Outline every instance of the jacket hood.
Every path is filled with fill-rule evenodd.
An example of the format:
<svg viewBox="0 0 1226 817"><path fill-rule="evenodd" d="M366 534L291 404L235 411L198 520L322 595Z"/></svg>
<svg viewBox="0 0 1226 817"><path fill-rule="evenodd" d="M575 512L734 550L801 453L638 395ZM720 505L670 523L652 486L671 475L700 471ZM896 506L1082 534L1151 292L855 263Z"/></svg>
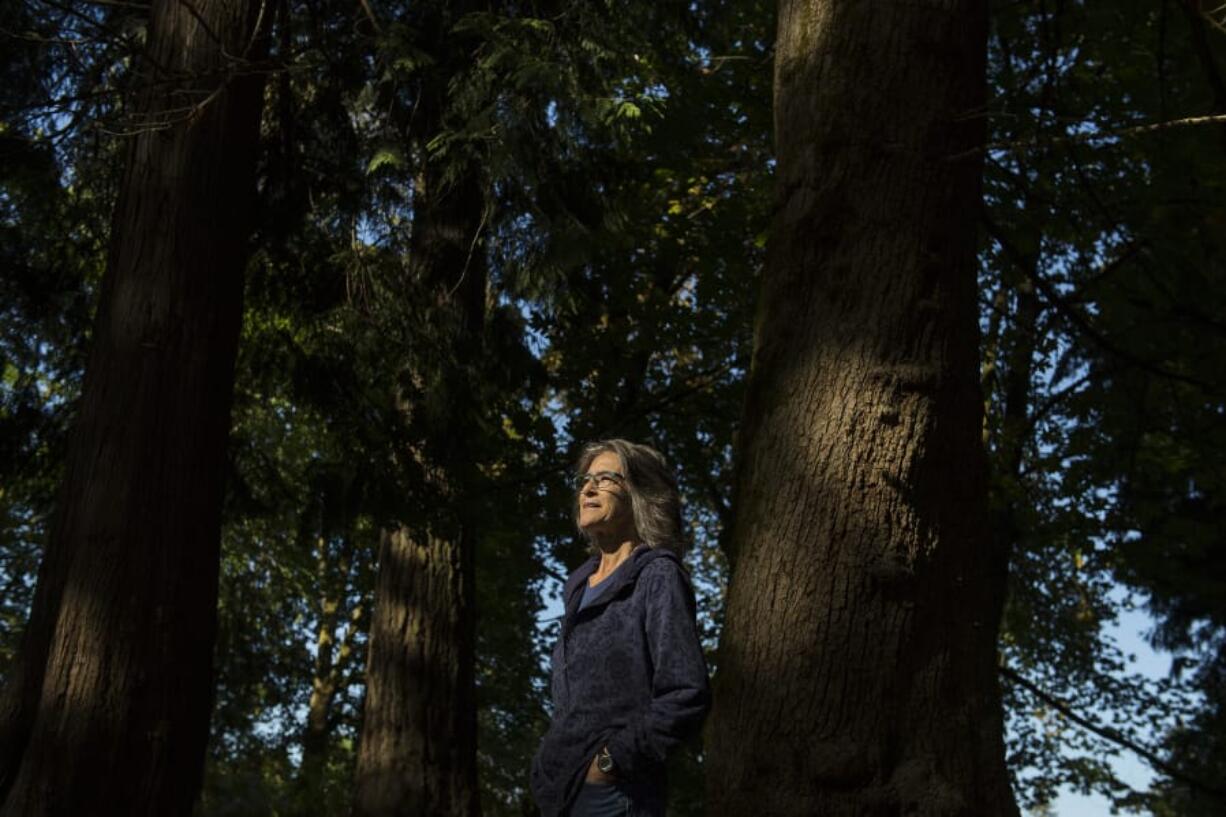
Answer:
<svg viewBox="0 0 1226 817"><path fill-rule="evenodd" d="M689 582L688 572L678 556L667 548L652 548L642 543L634 549L627 561L620 565L606 581L611 582L607 587L602 584L599 596L591 604L587 609L598 606L615 597L624 587L634 584L645 567L659 558L670 559L680 568L688 586ZM567 619L573 615L581 597L583 586L600 565L600 555L594 555L571 574L564 587L563 600Z"/></svg>

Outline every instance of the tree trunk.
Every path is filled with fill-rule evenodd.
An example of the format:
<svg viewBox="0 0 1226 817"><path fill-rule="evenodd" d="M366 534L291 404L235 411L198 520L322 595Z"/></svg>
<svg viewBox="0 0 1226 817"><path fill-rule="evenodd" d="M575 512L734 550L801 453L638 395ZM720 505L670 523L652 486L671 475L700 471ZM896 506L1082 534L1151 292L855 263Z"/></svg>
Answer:
<svg viewBox="0 0 1226 817"><path fill-rule="evenodd" d="M470 402L459 366L449 362L438 382L445 395L430 398L458 413L449 419L435 418L431 437L405 455L421 464L427 483L421 493L432 498L407 514L422 521L385 530L381 538L369 643L362 731L356 770L355 816L362 817L421 815L474 817L480 812L476 768L475 635L473 530L464 517L467 435L473 431L461 418ZM469 244L475 235L483 205L463 191L450 191L456 202L447 206L457 218L430 222L420 189L415 198L421 213L415 220L415 228L451 237L450 263L434 269L451 269L454 282L466 278L453 295L474 304L467 296L479 289L483 311L485 282L484 259L471 258L464 273ZM449 353L464 357L481 328L465 320ZM406 414L422 408L405 406Z"/></svg>
<svg viewBox="0 0 1226 817"><path fill-rule="evenodd" d="M363 722L356 770L355 817L402 817L406 815L473 817L479 813L476 762L474 532L464 516L468 467L465 444L473 429L462 419L472 402L460 364L480 338L486 275L482 248L468 258L483 210L479 189L471 185L443 194L449 201L440 209L427 204L427 184L419 180L414 229L433 236L425 241L435 246L416 250L421 257L435 259L431 271L449 270L454 292L440 292L441 324L460 316L452 328L453 342L439 345L458 359L444 362L431 402L456 414L426 420L431 435L401 454L415 461L425 476L417 508L406 508L406 516L420 521L385 530L381 538L369 640ZM429 410L421 406L404 405L406 415ZM408 423L421 428L420 417Z"/></svg>
<svg viewBox="0 0 1226 817"><path fill-rule="evenodd" d="M368 657L366 699L357 771L356 816L379 817L394 815L475 815L480 813L476 774L476 729L471 548L461 535L434 536L403 528L383 533Z"/></svg>
<svg viewBox="0 0 1226 817"><path fill-rule="evenodd" d="M112 229L110 253L68 465L23 647L0 704L0 815L187 815L198 790L208 731L223 470L251 210L262 84L258 73L242 73L258 46L256 3L200 0L192 6L166 0L153 3L141 93Z"/></svg>
<svg viewBox="0 0 1226 817"><path fill-rule="evenodd" d="M778 206L759 308L737 479L731 581L708 744L708 805L714 815L1016 815L1003 760L1002 718L993 659L1003 578L988 529L977 366L976 228L980 206L982 123L985 77L986 4L964 0L907 4L856 3L846 0L784 0L780 6L775 79Z"/></svg>
<svg viewBox="0 0 1226 817"><path fill-rule="evenodd" d="M356 769L355 817L475 817L479 812L476 753L474 538L471 510L465 507L472 470L467 444L476 430L471 420L475 398L467 364L480 360L485 314L487 271L481 233L486 204L478 167L468 164L449 185L423 147L441 131L448 83L466 55L445 32L470 4L452 3L445 8L423 7L422 42L437 44L435 66L423 79L408 133L424 164L415 182L413 229L409 263L410 288L425 300L431 349L411 349L405 380L412 381L419 394L399 399L410 440L396 459L416 469L420 488L413 507L404 508L403 522L382 534L369 639L363 724Z"/></svg>
<svg viewBox="0 0 1226 817"><path fill-rule="evenodd" d="M317 554L316 575L320 590L315 654L306 722L302 740L302 759L300 771L300 781L308 792L316 784L324 770L330 733L329 720L332 701L336 691L336 676L334 672L334 645L342 600L345 594L346 554L342 558L342 563L336 571L331 570L326 535L321 533L316 542ZM332 572L341 574L337 581L329 581Z"/></svg>
<svg viewBox="0 0 1226 817"><path fill-rule="evenodd" d="M343 616L354 555L354 543L349 530L343 534L336 555L330 552L328 538L332 533L322 522L316 542L316 577L320 595L317 608L316 646L306 720L301 743L302 757L299 769L294 813L307 816L318 814L334 731L333 705L352 659L353 643L363 615L362 603L358 602ZM337 642L342 619L347 619L344 633ZM350 521L342 516L343 524Z"/></svg>

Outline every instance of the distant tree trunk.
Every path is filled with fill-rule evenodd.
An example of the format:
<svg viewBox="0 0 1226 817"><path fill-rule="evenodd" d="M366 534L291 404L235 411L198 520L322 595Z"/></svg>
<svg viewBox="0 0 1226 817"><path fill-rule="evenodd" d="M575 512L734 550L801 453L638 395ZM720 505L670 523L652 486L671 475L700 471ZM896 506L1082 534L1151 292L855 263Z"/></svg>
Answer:
<svg viewBox="0 0 1226 817"><path fill-rule="evenodd" d="M999 551L1008 555L1020 534L1016 503L1019 492L1017 483L1022 477L1026 445L1034 431L1031 410L1033 362L1037 346L1037 325L1043 311L1034 282L1039 273L1039 234L1022 226L1022 249L1003 235L998 236L1006 246L1019 278L1013 286L1013 309L1006 335L1002 340L1003 388L998 407L999 420L998 435L994 442L993 470L999 482L999 494L992 509L993 533L1000 543ZM1023 213L1036 213L1036 208L1028 201Z"/></svg>
<svg viewBox="0 0 1226 817"><path fill-rule="evenodd" d="M364 614L360 600L344 616L354 555L354 542L348 533L344 534L337 553L333 556L328 545L328 530L322 530L316 541L317 554L316 575L320 593L317 612L316 647L306 721L302 739L302 760L299 769L295 813L309 816L319 813L321 788L327 777L327 765L334 732L334 703L353 658L353 642ZM343 636L339 632L343 617L347 619Z"/></svg>
<svg viewBox="0 0 1226 817"><path fill-rule="evenodd" d="M479 359L484 328L487 273L481 232L486 204L478 168L470 164L449 184L423 148L442 129L448 80L464 58L444 31L473 4L449 3L444 11L429 5L421 42L438 43L435 67L423 80L408 134L424 163L414 186L414 212L410 264L411 288L426 300L432 349L415 350L405 378L415 382L416 397L401 397L402 416L412 439L396 458L419 471L421 488L415 507L404 507L403 523L382 532L369 640L362 732L356 770L355 817L473 817L479 813L476 755L474 540L471 509L465 507L472 467L468 453L474 398L467 365Z"/></svg>
<svg viewBox="0 0 1226 817"><path fill-rule="evenodd" d="M435 434L411 455L423 463L428 483L422 494L434 496L433 507L415 510L420 521L384 531L381 539L369 644L363 724L357 764L356 813L357 817L389 817L393 815L450 815L470 817L479 813L476 767L475 646L473 532L463 518L466 429L461 422L434 422ZM433 247L418 249L427 258L436 258L460 288L452 297L480 293L482 307L470 301L469 320L456 328L461 334L479 333L479 317L484 301L484 260L476 257L464 263L482 211L481 194L462 189L443 193L444 203L429 207L421 189L414 198L421 209L414 226ZM447 373L438 382L448 393L439 403L462 412L465 399L457 370ZM460 342L453 351L460 354L468 344Z"/></svg>
<svg viewBox="0 0 1226 817"><path fill-rule="evenodd" d="M329 717L332 701L336 691L335 658L335 641L341 602L344 592L344 575L348 566L342 563L337 571L343 576L337 583L328 580L333 570L325 536L321 535L316 542L317 554L316 574L320 592L314 661L306 723L303 735L300 779L308 790L316 784L325 766L329 733Z"/></svg>
<svg viewBox="0 0 1226 817"><path fill-rule="evenodd" d="M242 71L260 45L256 32L258 3L199 0L193 5L161 0L151 7L147 57L138 63L143 83L113 224L110 253L69 461L22 649L0 702L0 813L7 817L39 815L187 815L198 790L208 732L216 609L222 479L251 209L261 98L261 75Z"/></svg>
<svg viewBox="0 0 1226 817"><path fill-rule="evenodd" d="M1016 815L1003 758L1002 721L994 658L1003 574L988 530L980 397L977 381L976 226L980 210L981 156L953 158L982 144L987 4L968 0L906 4L858 3L847 0L783 0L780 7L775 77L778 207L760 302L738 469L730 587L707 751L708 808L715 815Z"/></svg>

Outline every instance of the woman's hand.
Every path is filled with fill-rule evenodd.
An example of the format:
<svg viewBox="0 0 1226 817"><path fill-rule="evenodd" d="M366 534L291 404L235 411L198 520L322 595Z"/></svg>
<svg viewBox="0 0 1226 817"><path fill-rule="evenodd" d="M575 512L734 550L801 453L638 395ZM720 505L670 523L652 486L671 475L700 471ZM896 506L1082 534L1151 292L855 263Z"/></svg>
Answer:
<svg viewBox="0 0 1226 817"><path fill-rule="evenodd" d="M611 784L617 781L616 776L604 772L599 769L597 765L597 758L595 755L589 764L584 782Z"/></svg>

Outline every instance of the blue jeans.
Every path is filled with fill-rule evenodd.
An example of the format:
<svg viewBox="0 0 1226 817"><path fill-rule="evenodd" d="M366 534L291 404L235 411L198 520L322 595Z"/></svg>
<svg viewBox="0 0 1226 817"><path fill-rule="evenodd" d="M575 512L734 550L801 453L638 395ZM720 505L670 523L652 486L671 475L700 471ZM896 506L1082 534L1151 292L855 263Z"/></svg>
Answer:
<svg viewBox="0 0 1226 817"><path fill-rule="evenodd" d="M630 800L626 793L617 785L604 783L589 783L585 782L578 796L568 812L569 817L625 817L630 812Z"/></svg>

